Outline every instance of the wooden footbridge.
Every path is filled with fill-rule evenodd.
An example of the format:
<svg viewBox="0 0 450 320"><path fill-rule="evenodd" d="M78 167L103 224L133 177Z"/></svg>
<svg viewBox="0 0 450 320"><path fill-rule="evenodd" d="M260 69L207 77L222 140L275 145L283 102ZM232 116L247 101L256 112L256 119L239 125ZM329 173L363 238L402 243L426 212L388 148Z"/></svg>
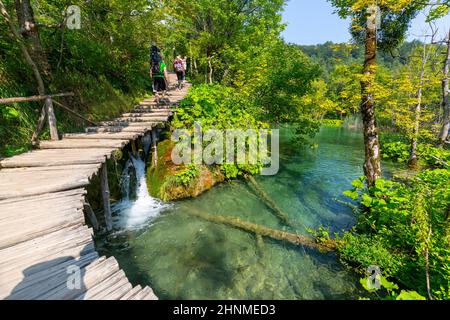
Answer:
<svg viewBox="0 0 450 320"><path fill-rule="evenodd" d="M133 287L120 267L114 257L100 257L95 249L92 230L85 223L85 214L92 217L93 213L85 198L87 193L86 188L94 176L98 175L101 179L106 225L109 230L112 225L110 213L109 195L106 162L114 153L144 135L154 131L155 127L167 121L173 112L172 107L184 97L187 89L181 91L171 90L168 94L168 106L158 107L150 100L146 100L130 112L115 120L102 123L98 126L87 128L85 133L65 134L61 141L40 141L38 150L0 161L0 299L25 300L31 299L44 300L76 299L113 300L150 300L157 299L151 288ZM49 123L53 120L49 114Z"/></svg>

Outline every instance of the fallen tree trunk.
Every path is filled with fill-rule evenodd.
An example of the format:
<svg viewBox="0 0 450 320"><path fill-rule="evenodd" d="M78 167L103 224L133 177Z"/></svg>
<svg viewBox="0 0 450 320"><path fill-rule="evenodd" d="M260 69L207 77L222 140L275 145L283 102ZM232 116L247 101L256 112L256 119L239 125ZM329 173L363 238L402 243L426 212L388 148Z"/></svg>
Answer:
<svg viewBox="0 0 450 320"><path fill-rule="evenodd" d="M255 177L249 176L251 175L246 175L245 177L247 181L249 181L261 198L266 204L273 212L278 219L284 224L291 227L295 228L295 227L290 220L287 214L285 214L263 189L260 186L254 178Z"/></svg>
<svg viewBox="0 0 450 320"><path fill-rule="evenodd" d="M331 240L319 243L315 239L308 237L296 234L273 229L263 226L242 220L236 217L212 215L191 210L187 213L190 215L213 223L226 225L230 227L248 232L256 235L290 243L299 246L303 246L324 252L331 252L336 250L337 244L335 241Z"/></svg>

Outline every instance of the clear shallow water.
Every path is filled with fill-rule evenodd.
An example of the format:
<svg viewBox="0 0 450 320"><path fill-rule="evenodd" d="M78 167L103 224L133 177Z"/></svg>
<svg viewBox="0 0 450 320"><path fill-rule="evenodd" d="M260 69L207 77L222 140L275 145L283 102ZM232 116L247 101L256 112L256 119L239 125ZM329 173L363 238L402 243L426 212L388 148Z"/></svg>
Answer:
<svg viewBox="0 0 450 320"><path fill-rule="evenodd" d="M286 229L245 182L235 181L220 185L196 199L165 205L149 197L143 189L142 171L143 161L138 162L138 201L126 199L116 206L116 239L100 245L102 253L115 256L133 283L151 286L161 299L346 299L357 298L359 294L358 279L344 269L333 254L324 254L304 248L266 239L259 241L252 234L203 221L185 214L190 210L230 216L237 216L245 220L278 229ZM356 222L352 211L335 199L345 200L341 193L349 188L351 181L363 175L362 168L363 150L361 132L343 128L323 128L316 139L320 147L316 150L301 150L290 144L287 133L283 137L281 152L281 169L276 177L256 177L261 186L298 226L297 232L306 233L303 227L316 228L323 225L337 232L351 227Z"/></svg>

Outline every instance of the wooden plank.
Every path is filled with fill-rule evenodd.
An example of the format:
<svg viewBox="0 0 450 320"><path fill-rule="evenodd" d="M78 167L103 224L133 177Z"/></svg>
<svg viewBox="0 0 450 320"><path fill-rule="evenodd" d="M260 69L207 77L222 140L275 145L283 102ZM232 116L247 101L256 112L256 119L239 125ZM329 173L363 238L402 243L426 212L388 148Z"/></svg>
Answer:
<svg viewBox="0 0 450 320"><path fill-rule="evenodd" d="M114 151L137 139L152 129L162 127L174 111L173 106L186 94L185 90L170 95L167 106L156 106L150 101L145 102L120 118L112 121L102 123L100 127L87 128L87 134L68 134L63 141L45 141L40 144L41 150L31 152L0 161L0 266L0 298L31 299L157 299L150 287L132 287L123 271L121 271L115 258L98 258L92 238L93 231L84 225L85 195L84 187L89 183L89 179L103 167L101 172L106 213L108 210L109 198L105 163ZM68 290L66 267L75 265L81 268L83 276L83 287L79 290ZM56 119L51 120L50 125L55 129ZM106 221L112 222L107 213ZM52 136L55 140L55 131Z"/></svg>
<svg viewBox="0 0 450 320"><path fill-rule="evenodd" d="M122 117L129 118L137 118L154 119L166 119L166 118L171 116L172 115L170 112L164 113L158 113L139 112L137 113L126 113L122 115Z"/></svg>
<svg viewBox="0 0 450 320"><path fill-rule="evenodd" d="M110 140L134 140L144 134L142 133L125 132L122 132L118 133L93 133L71 134L66 134L64 135L64 139L90 139L97 140L101 139Z"/></svg>
<svg viewBox="0 0 450 320"><path fill-rule="evenodd" d="M110 148L121 148L125 146L128 142L128 140L119 140L97 139L88 140L82 139L65 139L60 141L44 141L40 142L39 147L41 149L87 149Z"/></svg>
<svg viewBox="0 0 450 320"><path fill-rule="evenodd" d="M137 127L149 126L153 127L158 123L155 121L142 121L138 123L129 122L121 120L115 120L113 121L109 121L101 122L100 124L101 126L112 127L122 127L126 128Z"/></svg>
<svg viewBox="0 0 450 320"><path fill-rule="evenodd" d="M35 238L61 229L73 226L82 226L85 222L83 217L81 211L76 211L61 217L54 217L43 220L40 216L38 220L30 218L22 220L16 220L6 224L2 223L0 226L0 250Z"/></svg>
<svg viewBox="0 0 450 320"><path fill-rule="evenodd" d="M23 203L36 202L42 203L43 201L47 201L57 199L61 199L61 198L65 199L72 196L81 196L79 197L86 195L87 191L84 189L76 189L74 190L67 191L56 193L50 193L37 196L19 198L12 200L11 199L0 201L0 209L4 206L12 204L15 204L19 202Z"/></svg>
<svg viewBox="0 0 450 320"><path fill-rule="evenodd" d="M0 200L18 198L29 196L43 195L47 193L64 191L81 188L89 185L90 178L95 174L96 170L81 170L79 171L35 171L32 175L27 172L13 173L15 174L0 171L0 181L3 181L0 185Z"/></svg>
<svg viewBox="0 0 450 320"><path fill-rule="evenodd" d="M47 234L41 237L0 250L0 256L2 259L0 262L0 270L2 274L9 271L16 272L20 268L32 265L38 265L45 261L48 268L50 260L66 256L78 256L83 252L87 253L93 251L94 245L92 239L92 230L85 227L78 227L65 234L58 233L58 238L56 235L61 229L55 232L49 238ZM42 242L36 243L36 239L44 239L42 238L50 239L49 242ZM37 272L37 266L27 273ZM21 251L14 251L21 247ZM71 228L65 228L64 230L68 230ZM44 264L40 267L44 268Z"/></svg>
<svg viewBox="0 0 450 320"><path fill-rule="evenodd" d="M125 283L116 289L116 290L101 298L103 300L119 300L128 292L132 289L132 285L129 282L127 278Z"/></svg>
<svg viewBox="0 0 450 320"><path fill-rule="evenodd" d="M94 172L99 170L101 166L100 162L95 164L77 165L56 166L46 167L34 167L12 168L6 168L1 170L0 172L5 173L22 173L26 172L30 173L44 171L74 171L87 170L85 171L91 170ZM80 189L78 190L82 190L84 189Z"/></svg>
<svg viewBox="0 0 450 320"><path fill-rule="evenodd" d="M147 122L151 121L157 123L162 122L166 122L168 121L168 117L149 118L139 117L120 117L122 118L118 118L118 120L123 122L134 123Z"/></svg>
<svg viewBox="0 0 450 320"><path fill-rule="evenodd" d="M36 299L40 296L45 294L54 289L66 284L68 279L68 274L67 272L69 267L77 266L78 268L82 269L93 264L100 259L97 252L93 252L83 256L79 260L75 259L71 259L53 267L34 274L22 280L12 291L10 295L7 299L10 300L31 300Z"/></svg>
<svg viewBox="0 0 450 320"><path fill-rule="evenodd" d="M72 165L95 164L104 163L107 157L108 159L116 149L105 149L61 149L39 150L27 153L10 158L5 159L0 162L0 167L5 168L36 167L44 167L59 166Z"/></svg>
<svg viewBox="0 0 450 320"><path fill-rule="evenodd" d="M148 108L144 108L140 107L132 110L131 109L131 114L150 114L164 116L172 114L175 111L171 109L162 109Z"/></svg>
<svg viewBox="0 0 450 320"><path fill-rule="evenodd" d="M150 124L152 125L146 126L133 126L129 127L113 126L91 127L86 128L86 133L118 133L122 132L131 133L140 133L145 132L143 133L150 131L155 125L155 123Z"/></svg>
<svg viewBox="0 0 450 320"><path fill-rule="evenodd" d="M87 291L83 298L83 299L96 300L102 300L107 296L121 287L125 285L129 282L125 275L124 271L120 270L114 274L107 279L101 282L90 290Z"/></svg>
<svg viewBox="0 0 450 320"><path fill-rule="evenodd" d="M52 253L30 260L23 258L24 262L18 263L14 263L14 267L11 269L7 269L3 267L0 270L0 300L10 295L13 289L19 285L24 279L31 277L35 274L47 270L67 261L78 260L83 256L95 252L93 243L89 244L83 243L81 245L75 246L61 250L62 249L58 249L57 253Z"/></svg>
<svg viewBox="0 0 450 320"><path fill-rule="evenodd" d="M83 298L87 291L110 276L118 271L119 267L116 260L113 258L106 259L104 256L93 263L89 265L81 270L83 277L81 286L82 286L81 290L72 290L68 289L66 283L62 284L48 292L39 296L39 300L72 300L76 299L80 297Z"/></svg>
<svg viewBox="0 0 450 320"><path fill-rule="evenodd" d="M142 300L150 300L154 301L155 300L159 300L157 296L154 294L153 290L149 287L145 287L143 291L144 293L145 291L144 297L143 295Z"/></svg>
<svg viewBox="0 0 450 320"><path fill-rule="evenodd" d="M136 294L142 290L142 287L139 285L133 288L120 298L120 300L128 300L130 299Z"/></svg>

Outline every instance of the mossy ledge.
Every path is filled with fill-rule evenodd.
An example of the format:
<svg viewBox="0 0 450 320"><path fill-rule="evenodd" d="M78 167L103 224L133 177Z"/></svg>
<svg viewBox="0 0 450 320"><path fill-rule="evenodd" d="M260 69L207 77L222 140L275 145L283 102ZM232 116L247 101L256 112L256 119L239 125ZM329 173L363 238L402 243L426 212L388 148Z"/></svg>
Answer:
<svg viewBox="0 0 450 320"><path fill-rule="evenodd" d="M175 145L171 140L164 140L158 144L157 149L158 160L156 166L151 165L147 173L147 179L149 192L152 196L160 199L164 201L175 201L190 198L194 198L207 191L219 183L223 182L225 179L219 168L202 165L195 166L175 165L172 160L172 152Z"/></svg>

